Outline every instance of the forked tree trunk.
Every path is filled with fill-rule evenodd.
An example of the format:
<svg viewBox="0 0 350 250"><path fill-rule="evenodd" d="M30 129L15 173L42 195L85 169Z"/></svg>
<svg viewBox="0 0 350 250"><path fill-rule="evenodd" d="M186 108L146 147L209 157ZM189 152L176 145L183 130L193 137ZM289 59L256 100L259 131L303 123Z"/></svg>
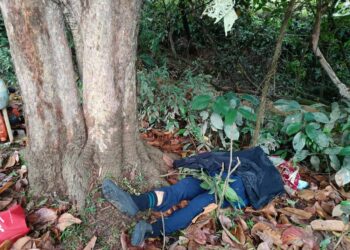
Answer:
<svg viewBox="0 0 350 250"><path fill-rule="evenodd" d="M145 176L157 177L158 169L154 166L147 168L152 162L146 149L138 138L136 112L136 94L135 67L137 40L137 30L141 1L137 0L88 0L84 1L72 0L59 1L45 0L0 0L0 5L9 38L12 56L23 97L29 138L26 157L29 167L29 182L38 195L56 192L61 195L67 195L76 201L78 206L82 206L89 187L98 179L108 176L120 177L128 173L143 172ZM69 17L75 25L73 33L76 44L78 64L83 83L83 96L80 97L74 77L74 68L71 52L68 46L62 11L69 12Z"/></svg>

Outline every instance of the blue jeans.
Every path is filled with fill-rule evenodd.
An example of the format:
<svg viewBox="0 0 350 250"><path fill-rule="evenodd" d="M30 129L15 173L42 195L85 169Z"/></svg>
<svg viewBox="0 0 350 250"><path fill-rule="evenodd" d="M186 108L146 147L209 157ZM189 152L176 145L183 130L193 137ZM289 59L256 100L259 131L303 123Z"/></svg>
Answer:
<svg viewBox="0 0 350 250"><path fill-rule="evenodd" d="M205 207L212 203L215 203L215 194L209 194L208 191L200 187L201 181L192 177L186 177L175 184L155 190L156 191L163 191L164 193L162 204L153 208L156 211L164 212L166 211L183 200L188 200L189 202L187 206L175 211L169 216L164 218L165 235L167 235L189 226L193 218L202 212ZM234 175L230 178L234 180L234 182L230 183L230 187L234 189L239 197L242 199L242 203L233 204L234 207L243 207L247 206L249 202L241 178ZM163 224L161 218L151 225L161 229L160 232L163 232ZM231 204L225 200L222 207L227 207ZM161 236L157 235L153 234L153 236Z"/></svg>

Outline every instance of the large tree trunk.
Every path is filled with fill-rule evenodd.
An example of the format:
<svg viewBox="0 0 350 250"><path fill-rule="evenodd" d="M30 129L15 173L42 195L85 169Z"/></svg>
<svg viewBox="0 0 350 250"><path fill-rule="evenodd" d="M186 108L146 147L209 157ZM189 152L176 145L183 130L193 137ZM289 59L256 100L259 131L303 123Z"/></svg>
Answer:
<svg viewBox="0 0 350 250"><path fill-rule="evenodd" d="M83 205L89 187L97 180L107 176L121 177L129 173L133 176L141 171L146 176L157 178L158 168L147 168L152 162L145 148L138 138L136 111L136 93L135 66L137 42L137 26L141 2L137 0L90 0L82 1L72 0L58 1L18 0L0 0L0 5L8 34L14 63L24 102L29 140L26 157L29 167L29 178L31 186L38 195L56 192L61 195L67 195L76 201L79 207ZM74 40L77 44L77 59L83 82L83 97L79 96L74 76L74 69L72 57L67 41L63 17L63 9L74 22Z"/></svg>

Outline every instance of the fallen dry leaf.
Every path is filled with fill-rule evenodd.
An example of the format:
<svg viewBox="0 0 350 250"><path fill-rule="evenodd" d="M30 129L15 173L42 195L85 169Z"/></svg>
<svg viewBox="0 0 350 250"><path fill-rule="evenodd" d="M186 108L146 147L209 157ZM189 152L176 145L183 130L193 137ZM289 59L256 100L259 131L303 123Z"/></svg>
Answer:
<svg viewBox="0 0 350 250"><path fill-rule="evenodd" d="M231 234L236 237L241 244L244 245L246 241L246 237L243 229L241 225L239 224L237 224L236 227L235 227L231 230Z"/></svg>
<svg viewBox="0 0 350 250"><path fill-rule="evenodd" d="M240 216L239 218L238 216L237 221L241 226L244 231L247 231L249 229L247 224Z"/></svg>
<svg viewBox="0 0 350 250"><path fill-rule="evenodd" d="M19 238L12 246L11 250L15 250L30 249L32 248L32 238L28 236L24 236L24 237Z"/></svg>
<svg viewBox="0 0 350 250"><path fill-rule="evenodd" d="M237 243L236 243L232 240L231 239L224 230L223 232L222 230L222 237L221 237L223 242L234 248L238 247L237 246Z"/></svg>
<svg viewBox="0 0 350 250"><path fill-rule="evenodd" d="M292 215L298 218L303 220L307 220L311 218L312 217L312 213L304 211L304 210L289 207L285 207L285 208L278 209L278 211L288 216L292 216Z"/></svg>
<svg viewBox="0 0 350 250"><path fill-rule="evenodd" d="M121 233L120 240L122 248L122 250L128 250L127 237L127 235L124 231Z"/></svg>
<svg viewBox="0 0 350 250"><path fill-rule="evenodd" d="M9 250L11 247L13 243L11 240L6 240L0 244L0 250Z"/></svg>
<svg viewBox="0 0 350 250"><path fill-rule="evenodd" d="M339 204L335 206L332 212L332 217L339 217L344 213L342 209L341 210L341 205Z"/></svg>
<svg viewBox="0 0 350 250"><path fill-rule="evenodd" d="M282 245L281 232L278 231L276 227L272 224L264 222L257 222L253 227L251 231L251 233L253 236L255 235L259 236L261 240L268 243L269 245L272 243L276 245L276 246L280 246Z"/></svg>
<svg viewBox="0 0 350 250"><path fill-rule="evenodd" d="M19 160L19 156L18 151L16 151L13 153L14 154L10 156L5 166L4 167L5 170L14 166Z"/></svg>
<svg viewBox="0 0 350 250"><path fill-rule="evenodd" d="M314 203L315 210L317 214L320 218L326 218L330 217L324 210L320 205L319 202L315 202L315 205Z"/></svg>
<svg viewBox="0 0 350 250"><path fill-rule="evenodd" d="M15 183L11 180L4 180L0 185L0 194L4 192L14 184Z"/></svg>
<svg viewBox="0 0 350 250"><path fill-rule="evenodd" d="M300 247L305 246L305 245L311 249L313 249L316 244L314 237L312 233L300 227L294 226L292 226L284 230L282 234L282 238L283 244L295 246Z"/></svg>
<svg viewBox="0 0 350 250"><path fill-rule="evenodd" d="M216 203L212 203L210 204L205 207L203 212L199 214L195 217L192 219L192 223L195 223L199 217L203 215L208 214L216 209L217 209L218 205Z"/></svg>
<svg viewBox="0 0 350 250"><path fill-rule="evenodd" d="M36 211L30 214L29 213L28 220L32 225L39 224L51 223L55 222L58 216L56 211L50 208L43 207Z"/></svg>
<svg viewBox="0 0 350 250"><path fill-rule="evenodd" d="M278 222L281 224L285 224L286 225L291 224L289 220L286 215L282 214L279 216Z"/></svg>
<svg viewBox="0 0 350 250"><path fill-rule="evenodd" d="M257 250L268 250L272 249L272 243L270 246L268 242L263 242L259 244L257 248Z"/></svg>
<svg viewBox="0 0 350 250"><path fill-rule="evenodd" d="M55 250L52 239L50 235L50 231L47 231L44 235L37 239L34 239L35 244L39 249L50 250Z"/></svg>
<svg viewBox="0 0 350 250"><path fill-rule="evenodd" d="M313 230L328 231L343 231L348 229L349 227L349 225L345 225L343 221L337 220L315 220L310 223L310 224Z"/></svg>
<svg viewBox="0 0 350 250"><path fill-rule="evenodd" d="M84 250L93 250L94 247L96 242L97 238L96 236L93 236L85 247Z"/></svg>
<svg viewBox="0 0 350 250"><path fill-rule="evenodd" d="M169 155L165 154L163 154L163 160L167 166L172 168L173 166L173 161L174 161Z"/></svg>
<svg viewBox="0 0 350 250"><path fill-rule="evenodd" d="M58 224L55 226L62 232L68 227L74 224L80 224L82 221L79 219L68 213L65 213L61 215L58 220Z"/></svg>
<svg viewBox="0 0 350 250"><path fill-rule="evenodd" d="M302 199L304 200L309 201L315 198L315 191L307 189L299 191L298 190L297 196Z"/></svg>
<svg viewBox="0 0 350 250"><path fill-rule="evenodd" d="M4 198L4 199L0 201L0 210L3 210L4 209L12 202L13 198L11 197L8 197Z"/></svg>

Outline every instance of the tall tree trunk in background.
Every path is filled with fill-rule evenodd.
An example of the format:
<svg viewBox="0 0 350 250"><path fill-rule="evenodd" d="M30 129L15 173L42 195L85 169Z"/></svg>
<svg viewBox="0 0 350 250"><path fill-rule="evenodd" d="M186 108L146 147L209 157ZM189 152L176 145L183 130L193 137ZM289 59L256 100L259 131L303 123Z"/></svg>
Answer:
<svg viewBox="0 0 350 250"><path fill-rule="evenodd" d="M315 55L318 59L323 69L324 69L331 80L338 89L341 96L345 97L346 99L350 100L350 91L348 87L343 83L339 79L329 63L327 61L320 49L318 45L321 27L321 19L324 12L327 8L329 6L325 5L322 5L320 1L319 1L317 6L317 10L315 20L312 37L312 48Z"/></svg>
<svg viewBox="0 0 350 250"><path fill-rule="evenodd" d="M0 5L9 38L13 60L24 101L29 141L25 158L29 165L29 182L38 195L53 193L67 195L76 201L78 206L83 206L89 187L106 175L117 177L126 176L132 177L141 172L153 185L158 176L160 165L154 165L152 159L161 157L161 154L152 155L138 138L136 110L136 90L135 69L138 23L141 1L137 0L88 0L84 1L70 0L61 1L15 0L0 0ZM77 52L77 59L83 84L82 106L74 76L74 69L71 51L68 46L63 17L64 10L74 27L73 34Z"/></svg>
<svg viewBox="0 0 350 250"><path fill-rule="evenodd" d="M261 124L263 123L268 92L271 85L271 81L277 70L278 61L280 57L283 39L285 35L288 25L289 20L293 14L293 10L296 0L291 0L288 5L284 15L284 20L283 20L277 40L271 64L267 73L262 83L263 87L262 91L261 100L257 117L256 126L254 132L253 138L250 146L256 146L258 142L259 138Z"/></svg>

